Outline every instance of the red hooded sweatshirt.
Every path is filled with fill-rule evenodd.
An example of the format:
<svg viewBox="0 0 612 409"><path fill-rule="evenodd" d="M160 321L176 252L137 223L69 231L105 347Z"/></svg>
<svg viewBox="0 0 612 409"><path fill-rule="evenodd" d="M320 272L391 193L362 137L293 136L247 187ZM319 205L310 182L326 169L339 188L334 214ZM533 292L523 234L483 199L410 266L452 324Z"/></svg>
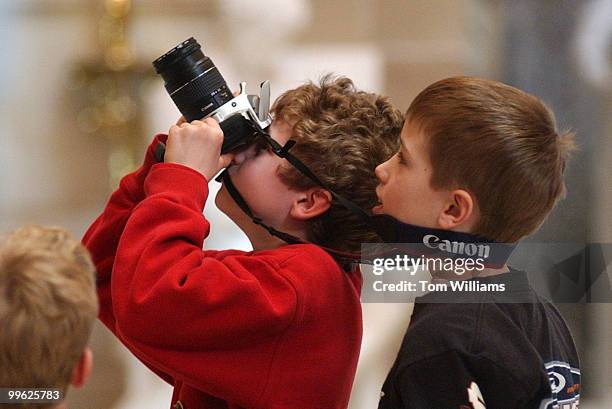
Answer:
<svg viewBox="0 0 612 409"><path fill-rule="evenodd" d="M235 250L218 251L202 249L211 226L202 213L208 194L207 181L199 172L181 165L155 162L153 150L161 134L149 147L143 166L123 179L102 213L87 231L83 241L91 253L98 272L98 292L100 299L100 319L142 362L174 387L171 408L191 409L244 408L338 409L347 407L359 353L362 332L360 299L361 279L359 272L345 273L328 253L312 244L288 245L272 250L246 252Z"/></svg>

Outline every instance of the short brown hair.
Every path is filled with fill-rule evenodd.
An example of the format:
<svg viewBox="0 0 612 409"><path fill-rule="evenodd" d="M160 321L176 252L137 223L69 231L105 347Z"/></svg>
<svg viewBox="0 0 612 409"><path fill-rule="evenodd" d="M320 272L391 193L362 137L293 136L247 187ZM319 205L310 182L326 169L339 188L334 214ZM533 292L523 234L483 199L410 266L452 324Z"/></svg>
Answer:
<svg viewBox="0 0 612 409"><path fill-rule="evenodd" d="M0 248L0 322L2 326L0 333L0 359L2 366L0 373L0 387L60 388L65 392L73 369L83 353L98 311L98 304L95 289L95 269L87 250L64 229L35 226L27 226L14 231L5 237Z"/></svg>
<svg viewBox="0 0 612 409"><path fill-rule="evenodd" d="M537 229L565 191L563 173L569 153L574 149L573 132L557 132L553 114L537 97L496 81L470 77L452 77L434 83L421 92L411 104L405 118L419 125L427 138L429 154L433 169L431 184L433 188L462 188L474 195L481 215L474 232L498 242L515 242Z"/></svg>
<svg viewBox="0 0 612 409"><path fill-rule="evenodd" d="M290 151L297 157L329 188L367 211L377 203L375 188L377 181L374 171L377 165L385 161L399 148L399 136L403 123L403 115L385 96L356 90L352 81L345 77L335 78L328 74L321 79L319 86L311 82L286 92L275 101L272 110L275 119L281 119L293 124L292 139L298 143ZM308 223L308 239L317 244L343 251L359 251L361 243L379 241L378 237L367 228L353 213L334 201L328 211ZM279 169L280 178L290 187L304 189L315 185L292 166L288 165Z"/></svg>

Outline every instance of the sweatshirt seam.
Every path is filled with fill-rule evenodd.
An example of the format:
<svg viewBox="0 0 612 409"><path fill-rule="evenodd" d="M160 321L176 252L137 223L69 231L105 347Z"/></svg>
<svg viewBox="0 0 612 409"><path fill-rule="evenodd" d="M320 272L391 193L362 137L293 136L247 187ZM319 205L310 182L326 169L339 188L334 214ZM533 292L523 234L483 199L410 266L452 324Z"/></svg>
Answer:
<svg viewBox="0 0 612 409"><path fill-rule="evenodd" d="M147 178L154 173L159 172L169 171L172 169L177 170L181 172L185 172L190 173L199 178L204 180L207 184L209 182L204 175L198 171L188 166L179 163L169 162L159 162L152 165Z"/></svg>
<svg viewBox="0 0 612 409"><path fill-rule="evenodd" d="M201 214L210 194L205 177L198 173L205 184L202 194L203 203L201 208L197 206L199 193L191 191L187 192L183 189L177 189L173 187L167 190L167 185L161 190L151 193L145 191L144 198L134 206L133 210L135 210L147 203L157 200L170 202L177 205L186 207ZM147 176L147 179L156 171L152 168L150 172Z"/></svg>
<svg viewBox="0 0 612 409"><path fill-rule="evenodd" d="M125 185L125 190L128 196L130 201L132 204L132 208L136 206L139 202L137 198L135 198L135 196L134 191L139 189L138 183L131 178L127 179L125 179L126 187Z"/></svg>
<svg viewBox="0 0 612 409"><path fill-rule="evenodd" d="M263 261L271 265L276 268L280 276L290 285L294 292L296 302L292 317L282 332L278 335L266 374L265 383L262 387L261 393L255 401L255 406L257 407L264 403L263 402L268 392L271 381L273 369L277 360L278 353L284 342L290 329L296 325L298 316L303 306L301 300L300 294L295 284L282 272L283 264L292 258L297 256L297 254L292 254L281 262L277 263L270 260L263 259Z"/></svg>
<svg viewBox="0 0 612 409"><path fill-rule="evenodd" d="M144 186L144 182L148 176L153 166L159 162L155 161L154 158L151 147L148 147L145 153L145 157L141 168L136 170L135 173L130 174L134 177L124 178L126 185L125 190L132 204L132 208L140 201L139 196L145 197ZM146 173L142 179L142 183L137 183L138 174L142 172ZM156 135L153 143L156 144L157 139L157 135ZM140 194L135 193L139 190Z"/></svg>
<svg viewBox="0 0 612 409"><path fill-rule="evenodd" d="M301 255L302 254L294 253L289 255L284 260L273 263L277 265L279 274L291 285L295 293L296 303L294 315L283 332L280 334L276 345L274 351L266 377L266 383L261 395L256 401L256 407L260 407L264 403L266 395L269 391L270 382L272 377L272 372L277 358L278 352L284 343L285 340L290 329L297 326L303 316L304 310L304 304L299 290L297 285L282 271L288 261Z"/></svg>
<svg viewBox="0 0 612 409"><path fill-rule="evenodd" d="M474 332L472 341L470 346L468 349L469 352L472 353L477 350L480 344L482 325L484 310L484 303L479 303L478 307L476 320Z"/></svg>

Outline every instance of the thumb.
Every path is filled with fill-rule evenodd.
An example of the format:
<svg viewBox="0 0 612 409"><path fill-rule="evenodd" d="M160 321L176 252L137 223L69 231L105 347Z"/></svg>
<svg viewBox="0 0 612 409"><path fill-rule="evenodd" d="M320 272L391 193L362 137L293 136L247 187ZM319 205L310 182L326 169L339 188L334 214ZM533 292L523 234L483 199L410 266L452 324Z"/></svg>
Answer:
<svg viewBox="0 0 612 409"><path fill-rule="evenodd" d="M235 155L232 153L226 153L228 154L224 154L219 157L219 169L227 168L231 163L234 158Z"/></svg>

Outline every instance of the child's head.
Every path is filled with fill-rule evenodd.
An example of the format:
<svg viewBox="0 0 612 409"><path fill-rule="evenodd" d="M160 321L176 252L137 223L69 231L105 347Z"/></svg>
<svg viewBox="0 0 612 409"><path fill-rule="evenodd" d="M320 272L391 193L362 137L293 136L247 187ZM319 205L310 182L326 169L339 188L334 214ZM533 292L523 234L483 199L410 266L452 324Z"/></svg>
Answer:
<svg viewBox="0 0 612 409"><path fill-rule="evenodd" d="M374 172L375 166L390 157L397 148L398 137L403 123L403 116L385 97L356 90L351 80L326 76L317 84L309 83L286 92L277 99L272 108L274 119L270 132L271 136L283 145L290 138L297 142L290 152L303 162L328 187L364 209L369 209L377 202L373 187L377 184ZM237 155L229 171L234 183L255 214L273 227L324 246L347 251L360 250L360 243L376 241L376 237L349 211L334 201L329 193L315 184L286 161L265 150L259 152L255 149ZM225 190L221 188L216 204L248 234L253 225L241 212Z"/></svg>
<svg viewBox="0 0 612 409"><path fill-rule="evenodd" d="M382 205L375 208L375 212L388 214L405 223L474 233L501 242L514 242L536 230L564 192L563 172L568 154L573 148L573 133L557 133L553 115L539 99L517 89L495 81L469 77L453 77L434 83L421 92L409 107L401 137L402 148L395 156L376 169L380 182L376 192Z"/></svg>
<svg viewBox="0 0 612 409"><path fill-rule="evenodd" d="M91 368L91 353L87 344L98 309L95 287L95 270L87 250L62 229L28 226L14 231L5 238L0 245L0 321L2 328L0 332L0 360L2 367L0 374L0 386L11 387L61 388L65 393L68 383L79 386L85 381Z"/></svg>

